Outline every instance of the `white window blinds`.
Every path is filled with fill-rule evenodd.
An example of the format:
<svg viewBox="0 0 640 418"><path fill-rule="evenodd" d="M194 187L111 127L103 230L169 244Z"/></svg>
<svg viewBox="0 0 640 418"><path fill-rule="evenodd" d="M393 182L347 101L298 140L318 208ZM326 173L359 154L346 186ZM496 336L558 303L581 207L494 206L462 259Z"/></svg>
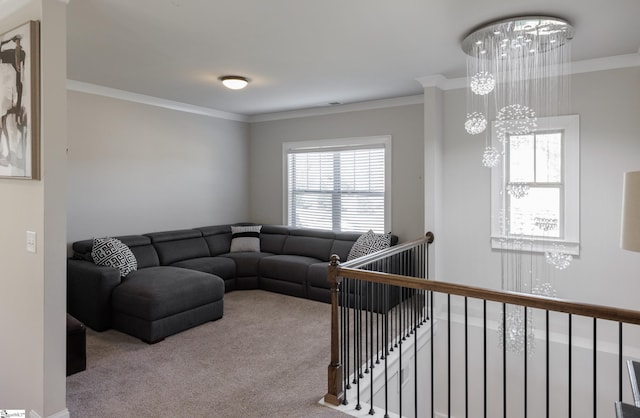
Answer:
<svg viewBox="0 0 640 418"><path fill-rule="evenodd" d="M292 226L324 229L338 231L360 231L365 232L370 229L379 233L385 232L386 184L385 176L386 168L385 144L373 144L364 146L314 147L287 150L287 176L288 224Z"/></svg>

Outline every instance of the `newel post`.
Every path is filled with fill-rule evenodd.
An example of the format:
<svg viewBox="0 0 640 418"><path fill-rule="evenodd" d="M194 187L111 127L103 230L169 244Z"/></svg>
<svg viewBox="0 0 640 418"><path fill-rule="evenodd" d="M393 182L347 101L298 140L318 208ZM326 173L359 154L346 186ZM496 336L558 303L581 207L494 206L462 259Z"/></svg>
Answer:
<svg viewBox="0 0 640 418"><path fill-rule="evenodd" d="M336 406L340 405L343 397L342 376L342 366L340 363L339 321L338 282L337 270L340 259L338 255L332 255L328 269L328 281L330 285L331 299L331 348L330 363L328 367L328 391L324 398L325 402Z"/></svg>

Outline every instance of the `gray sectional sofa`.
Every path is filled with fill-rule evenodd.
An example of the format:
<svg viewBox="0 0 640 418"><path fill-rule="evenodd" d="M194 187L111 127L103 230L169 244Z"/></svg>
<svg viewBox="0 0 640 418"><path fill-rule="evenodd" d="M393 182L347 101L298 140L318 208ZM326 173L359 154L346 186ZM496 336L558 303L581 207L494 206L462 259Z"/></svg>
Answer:
<svg viewBox="0 0 640 418"><path fill-rule="evenodd" d="M137 269L121 279L119 269L94 264L91 255L93 239L72 243L73 257L68 260L67 281L68 313L96 331L114 328L153 344L170 335L223 316L223 296L225 292L247 289L261 289L324 302L330 302L327 268L330 255L337 254L344 261L360 234L296 228L276 225L263 225L260 232L260 252L230 252L232 239L231 224L190 229L116 237L130 248L137 261ZM392 244L397 243L397 237L392 236Z"/></svg>

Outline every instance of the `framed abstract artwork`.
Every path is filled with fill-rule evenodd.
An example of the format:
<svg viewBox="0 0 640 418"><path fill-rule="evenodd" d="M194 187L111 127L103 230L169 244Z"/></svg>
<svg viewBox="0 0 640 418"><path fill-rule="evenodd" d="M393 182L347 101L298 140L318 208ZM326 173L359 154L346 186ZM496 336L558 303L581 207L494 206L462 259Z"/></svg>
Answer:
<svg viewBox="0 0 640 418"><path fill-rule="evenodd" d="M29 179L40 179L40 38L38 21L31 21L0 35L0 178Z"/></svg>

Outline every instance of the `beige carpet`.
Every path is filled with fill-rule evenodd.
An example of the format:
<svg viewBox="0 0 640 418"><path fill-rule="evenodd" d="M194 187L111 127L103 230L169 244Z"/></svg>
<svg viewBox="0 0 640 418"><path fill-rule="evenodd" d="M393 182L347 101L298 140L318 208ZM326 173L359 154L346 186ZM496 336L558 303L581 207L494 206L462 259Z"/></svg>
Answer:
<svg viewBox="0 0 640 418"><path fill-rule="evenodd" d="M208 323L167 338L162 342L152 345L113 330L100 333L87 329L87 370L67 378L67 405L72 418L111 417L342 417L346 415L317 404L326 392L327 368L329 360L330 305L258 290L232 292L225 295L224 318Z"/></svg>

